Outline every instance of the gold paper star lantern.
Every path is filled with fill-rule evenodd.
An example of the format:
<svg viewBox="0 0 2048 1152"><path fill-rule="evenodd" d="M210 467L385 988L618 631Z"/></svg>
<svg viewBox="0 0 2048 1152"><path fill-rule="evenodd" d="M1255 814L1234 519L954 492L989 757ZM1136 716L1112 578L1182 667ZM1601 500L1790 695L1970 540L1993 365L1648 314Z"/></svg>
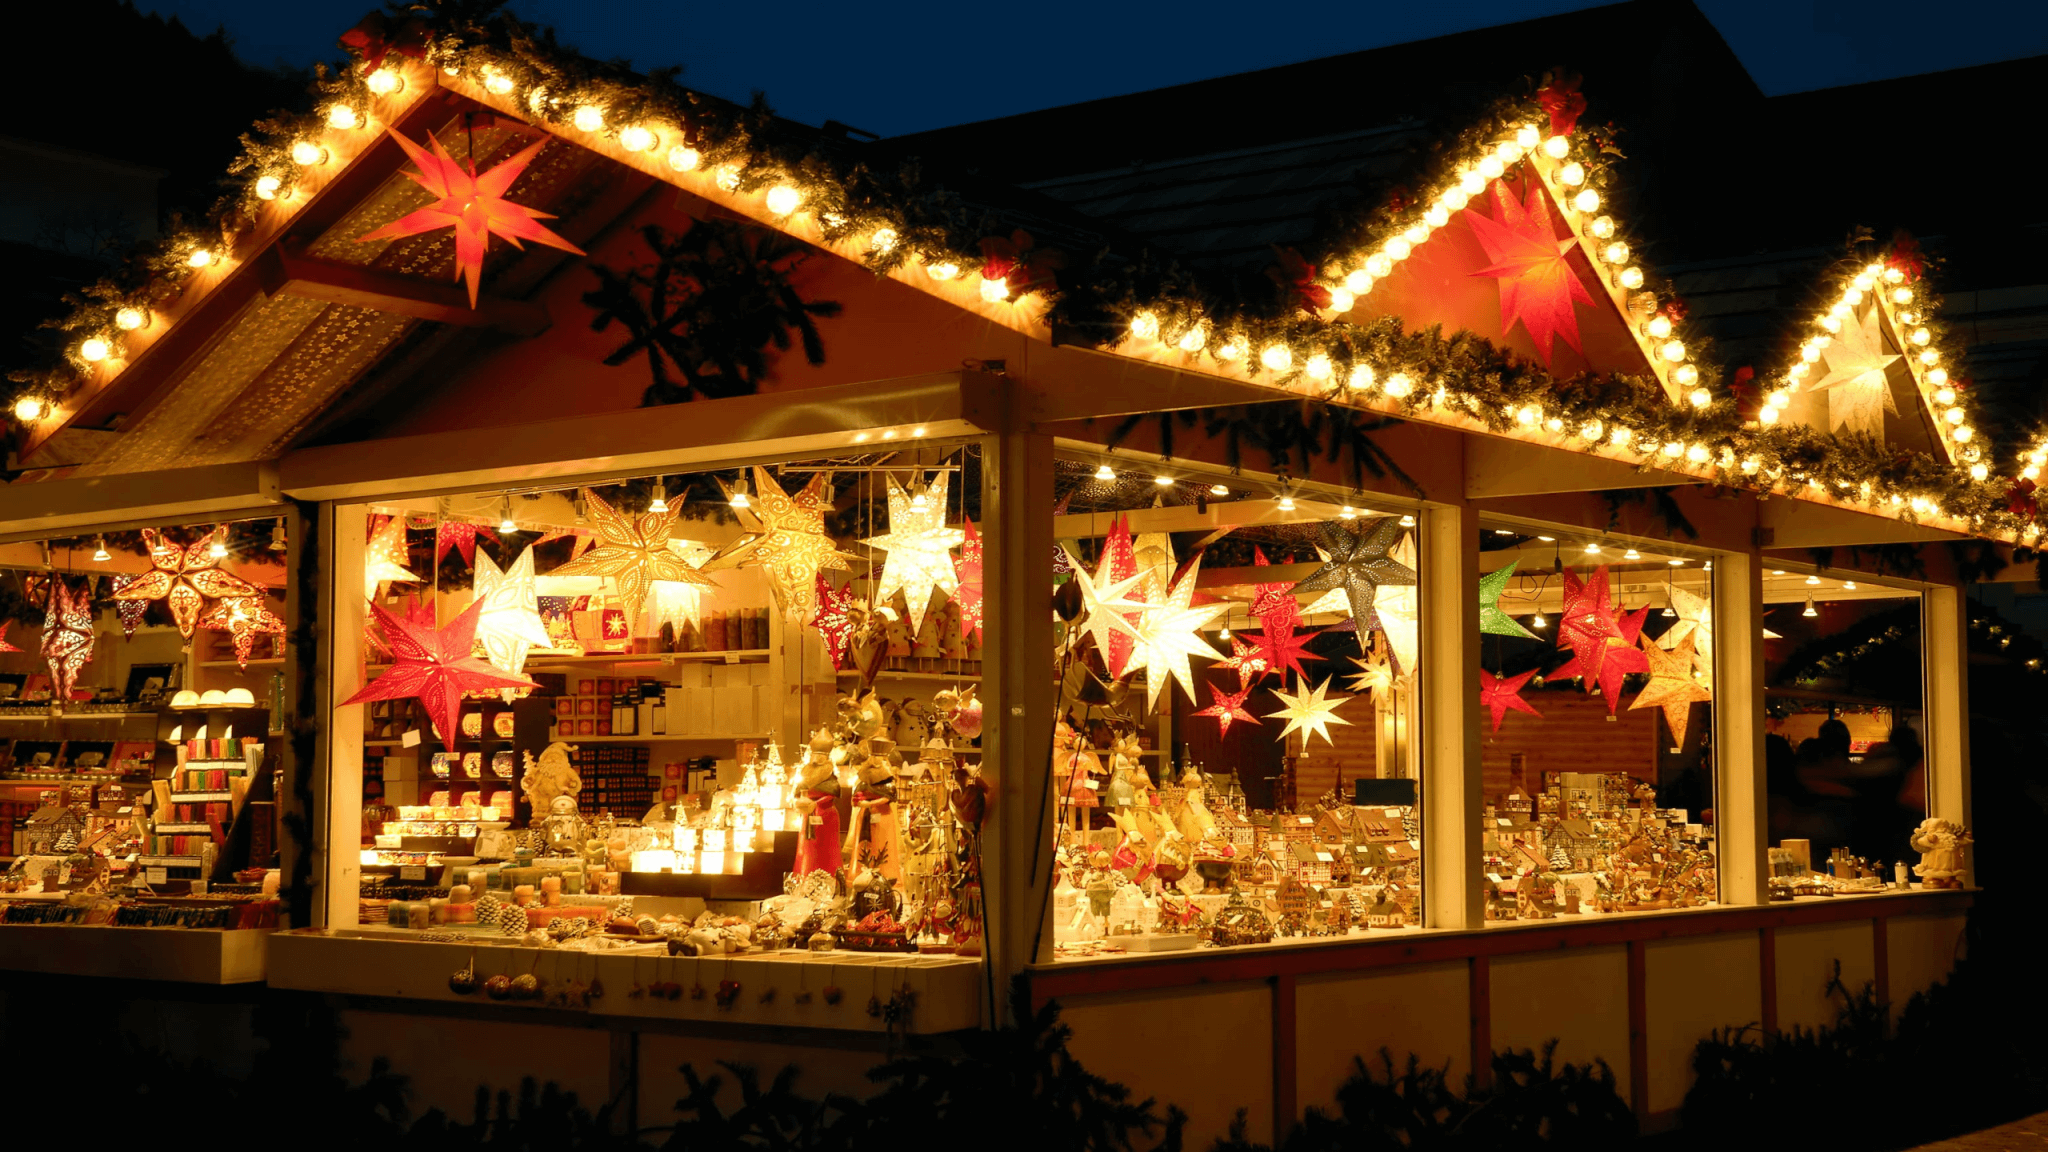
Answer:
<svg viewBox="0 0 2048 1152"><path fill-rule="evenodd" d="M1350 722L1335 715L1336 709L1349 701L1350 697L1329 699L1324 696L1332 680L1327 679L1310 689L1293 694L1276 688L1273 695L1283 703L1283 709L1267 715L1266 719L1287 719L1287 725L1279 735L1280 740L1297 731L1303 732L1305 745L1312 735L1320 735L1328 744L1335 745L1327 728L1332 724L1350 726Z"/></svg>
<svg viewBox="0 0 2048 1152"><path fill-rule="evenodd" d="M1130 638L1134 646L1145 641L1132 620L1156 607L1127 598L1131 591L1144 581L1143 572L1121 581L1107 582L1109 559L1107 550L1096 572L1090 573L1071 552L1066 554L1072 569L1071 577L1083 603L1075 627L1075 635L1091 637L1107 663L1111 637L1121 634Z"/></svg>
<svg viewBox="0 0 2048 1152"><path fill-rule="evenodd" d="M1649 681L1630 706L1630 710L1653 706L1662 708L1675 745L1683 746L1688 726L1690 706L1693 702L1711 700L1711 690L1693 677L1694 651L1693 638L1689 636L1668 654L1646 636L1639 639L1649 666Z"/></svg>
<svg viewBox="0 0 2048 1152"><path fill-rule="evenodd" d="M1380 586L1374 607L1381 632L1386 638L1401 676L1413 676L1419 669L1419 586L1415 584ZM1398 564L1412 571L1416 564L1415 544L1412 533L1405 536L1390 552L1391 558Z"/></svg>
<svg viewBox="0 0 2048 1152"><path fill-rule="evenodd" d="M1391 691L1395 686L1396 677L1387 657L1386 651L1375 643L1364 658L1352 658L1359 671L1351 677L1348 686L1352 692L1374 694Z"/></svg>
<svg viewBox="0 0 2048 1152"><path fill-rule="evenodd" d="M1901 355L1888 352L1877 309L1873 306L1859 318L1843 325L1822 353L1829 372L1806 388L1810 392L1826 392L1828 404L1827 431L1862 432L1882 440L1884 414L1898 414L1889 383L1889 368L1903 359Z"/></svg>
<svg viewBox="0 0 2048 1152"><path fill-rule="evenodd" d="M957 594L958 580L951 549L964 544L965 531L945 526L948 476L941 471L924 492L914 495L900 484L892 473L887 476L888 533L865 539L863 543L887 552L874 594L875 603L886 603L898 590L904 594L913 635L920 632L935 590L945 590L949 596Z"/></svg>
<svg viewBox="0 0 2048 1152"><path fill-rule="evenodd" d="M365 554L365 587L372 591L373 599L382 585L389 583L419 583L421 578L405 567L409 557L409 549L406 538L405 516L401 513L393 516L370 537Z"/></svg>
<svg viewBox="0 0 2048 1152"><path fill-rule="evenodd" d="M1689 636L1694 640L1695 668L1710 680L1712 669L1712 614L1710 598L1674 586L1670 592L1671 606L1679 618L1657 641L1661 648L1672 651Z"/></svg>
<svg viewBox="0 0 2048 1152"><path fill-rule="evenodd" d="M482 606L477 619L477 638L483 646L489 663L507 673L521 675L529 650L549 647L551 642L537 608L533 552L530 547L522 550L510 567L501 570L484 549L476 552L474 592Z"/></svg>
<svg viewBox="0 0 2048 1152"><path fill-rule="evenodd" d="M711 581L687 563L671 545L670 532L678 514L677 510L649 511L634 519L616 509L587 487L581 491L598 542L595 547L552 571L551 576L594 576L610 578L616 583L629 620L639 616L651 583L662 580L708 586Z"/></svg>
<svg viewBox="0 0 2048 1152"><path fill-rule="evenodd" d="M114 599L133 601L164 600L184 638L191 638L206 601L229 597L245 597L260 594L255 585L218 569L219 560L211 555L211 545L222 534L219 528L182 549L154 529L145 528L141 531L154 567L114 593Z"/></svg>
<svg viewBox="0 0 2048 1152"><path fill-rule="evenodd" d="M287 634L283 621L269 611L263 595L222 598L200 620L201 626L230 633L239 668L246 669L256 638L265 634L281 636Z"/></svg>
<svg viewBox="0 0 2048 1152"><path fill-rule="evenodd" d="M758 566L768 574L771 590L788 624L803 628L816 614L816 576L822 570L848 570L850 557L838 550L823 528L823 517L831 508L828 473L818 472L793 496L785 492L764 468L752 468L754 492L746 507L736 509L747 534L718 550L703 566L704 570ZM726 487L728 497L736 490Z"/></svg>
<svg viewBox="0 0 2048 1152"><path fill-rule="evenodd" d="M1147 711L1155 711L1169 677L1178 684L1191 701L1196 700L1189 658L1195 656L1215 661L1220 655L1198 630L1212 623L1231 606L1222 602L1198 606L1190 604L1201 562L1197 557L1180 579L1164 590L1164 599L1138 621L1133 666L1146 670Z"/></svg>

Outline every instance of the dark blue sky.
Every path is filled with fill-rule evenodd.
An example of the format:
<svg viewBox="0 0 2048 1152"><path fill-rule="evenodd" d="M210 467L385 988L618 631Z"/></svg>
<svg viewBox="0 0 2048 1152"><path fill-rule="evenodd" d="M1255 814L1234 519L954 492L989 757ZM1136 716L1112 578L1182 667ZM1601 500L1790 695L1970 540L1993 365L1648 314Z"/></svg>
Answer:
<svg viewBox="0 0 2048 1152"><path fill-rule="evenodd" d="M994 5L969 0L825 5L757 0L711 4L665 0L515 0L514 11L558 28L567 42L596 57L623 56L642 68L682 63L685 84L735 99L761 88L783 115L814 124L831 117L887 136L1590 7L1574 0L1473 0L1452 5L1374 0L1144 3L1060 0ZM2029 0L1698 0L1765 91L1774 94L1959 67L2048 52L2048 1ZM178 16L199 33L223 25L251 63L305 63L335 55L334 38L374 5L371 0L137 0L138 7Z"/></svg>

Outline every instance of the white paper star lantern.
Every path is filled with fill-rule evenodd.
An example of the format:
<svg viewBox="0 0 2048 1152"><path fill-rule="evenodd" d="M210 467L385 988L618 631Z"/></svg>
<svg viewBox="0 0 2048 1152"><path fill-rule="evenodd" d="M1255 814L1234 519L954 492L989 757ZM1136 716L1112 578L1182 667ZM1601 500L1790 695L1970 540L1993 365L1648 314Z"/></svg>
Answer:
<svg viewBox="0 0 2048 1152"><path fill-rule="evenodd" d="M875 603L886 603L898 590L904 594L913 635L920 632L935 589L954 594L959 586L951 549L964 543L964 530L945 526L949 476L942 471L922 493L906 490L891 473L887 478L890 532L862 541L887 552L874 596Z"/></svg>

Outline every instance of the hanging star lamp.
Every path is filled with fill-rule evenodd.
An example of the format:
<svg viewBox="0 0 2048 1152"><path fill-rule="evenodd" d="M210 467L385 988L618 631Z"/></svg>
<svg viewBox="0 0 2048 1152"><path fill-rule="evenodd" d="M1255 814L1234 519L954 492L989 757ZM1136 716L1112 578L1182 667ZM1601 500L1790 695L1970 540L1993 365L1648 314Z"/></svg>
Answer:
<svg viewBox="0 0 2048 1152"><path fill-rule="evenodd" d="M1145 589L1150 582L1137 563L1135 548L1126 517L1120 514L1115 518L1103 543L1094 577L1098 587L1131 580L1121 599L1140 605L1149 604ZM1112 678L1123 677L1130 669L1130 661L1135 650L1135 635L1117 631L1108 635L1108 645L1101 649L1105 665ZM1139 617L1133 614L1129 619L1135 625Z"/></svg>
<svg viewBox="0 0 2048 1152"><path fill-rule="evenodd" d="M820 633L835 670L845 668L848 643L854 624L852 607L861 600L849 585L836 588L821 573L816 576L816 611L809 624Z"/></svg>
<svg viewBox="0 0 2048 1152"><path fill-rule="evenodd" d="M365 553L365 588L373 591L373 598L381 595L384 586L391 583L420 583L421 578L405 567L409 560L409 546L407 542L405 517L402 513L392 516L370 536Z"/></svg>
<svg viewBox="0 0 2048 1152"><path fill-rule="evenodd" d="M90 586L73 587L65 578L57 577L51 579L39 651L49 667L52 683L52 700L61 704L70 700L79 670L92 659L94 647Z"/></svg>
<svg viewBox="0 0 2048 1152"><path fill-rule="evenodd" d="M1209 707L1190 713L1195 717L1215 717L1219 727L1219 738L1226 737L1233 723L1239 722L1255 725L1261 724L1260 719L1245 708L1245 701L1253 689L1250 685L1241 686L1236 693L1226 693L1216 685L1206 685L1211 693L1213 702Z"/></svg>
<svg viewBox="0 0 2048 1152"><path fill-rule="evenodd" d="M429 620L412 616L400 617L374 601L370 607L393 659L392 666L348 699L341 706L386 699L419 698L434 727L452 749L460 734L456 721L464 693L538 686L528 677L505 672L472 655L478 620L484 605L479 598L445 628L435 629Z"/></svg>
<svg viewBox="0 0 2048 1152"><path fill-rule="evenodd" d="M1373 694L1377 698L1378 694L1390 691L1394 688L1396 677L1387 656L1387 652L1374 643L1363 658L1353 658L1353 662L1359 671L1351 677L1348 688L1355 693Z"/></svg>
<svg viewBox="0 0 2048 1152"><path fill-rule="evenodd" d="M21 652L20 648L12 644L5 639L7 633L13 621L0 621L0 653L9 652Z"/></svg>
<svg viewBox="0 0 2048 1152"><path fill-rule="evenodd" d="M1904 358L1899 354L1890 352L1881 328L1878 309L1873 305L1858 318L1853 317L1832 336L1821 354L1829 371L1806 387L1806 392L1827 393L1827 424L1824 430L1866 434L1882 440L1885 415L1898 412L1889 381L1889 369Z"/></svg>
<svg viewBox="0 0 2048 1152"><path fill-rule="evenodd" d="M1674 586L1670 590L1670 602L1677 619L1657 640L1658 645L1667 651L1677 648L1682 641L1692 637L1695 667L1704 675L1711 676L1713 632L1711 598Z"/></svg>
<svg viewBox="0 0 2048 1152"><path fill-rule="evenodd" d="M1144 578L1139 573L1108 584L1098 583L1098 575L1089 571L1070 555L1069 560L1073 567L1071 578L1082 600L1074 635L1092 638L1098 651L1107 658L1112 637L1124 636L1134 647L1139 638L1133 621L1153 607L1127 598L1129 593ZM1112 679L1118 674L1112 669Z"/></svg>
<svg viewBox="0 0 2048 1152"><path fill-rule="evenodd" d="M861 541L886 553L873 597L878 604L887 603L899 590L904 595L913 636L921 631L935 591L957 592L958 582L951 549L964 543L964 531L945 526L949 476L940 471L918 501L891 473L886 476L889 532Z"/></svg>
<svg viewBox="0 0 2048 1152"><path fill-rule="evenodd" d="M1247 687L1263 680L1270 670L1261 645L1246 641L1239 636L1233 634L1230 638L1233 654L1216 662L1213 668L1235 670L1238 674L1241 687Z"/></svg>
<svg viewBox="0 0 2048 1152"><path fill-rule="evenodd" d="M1399 676L1413 676L1419 671L1419 585L1392 585L1382 588L1376 598L1375 608L1382 634L1386 639ZM1416 567L1416 549L1413 534L1404 536L1390 554L1396 562L1412 570Z"/></svg>
<svg viewBox="0 0 2048 1152"><path fill-rule="evenodd" d="M1382 585L1414 585L1417 578L1414 569L1393 559L1390 552L1406 533L1395 517L1383 517L1352 531L1340 521L1326 521L1318 527L1318 545L1328 558L1325 564L1293 587L1292 593L1309 593L1338 590L1343 592L1360 635L1380 626L1375 609L1375 597Z"/></svg>
<svg viewBox="0 0 2048 1152"><path fill-rule="evenodd" d="M832 509L828 473L818 472L794 495L787 494L766 470L756 465L752 470L754 492L746 506L734 509L747 532L712 555L701 568L706 571L722 568L759 567L767 574L771 590L789 625L803 627L816 614L815 583L820 570L848 570L850 557L838 551L823 528L823 516ZM720 483L729 497L741 489Z"/></svg>
<svg viewBox="0 0 2048 1152"><path fill-rule="evenodd" d="M497 538L493 530L468 521L443 519L438 521L435 526L436 540L435 552L437 565L452 549L460 556L466 566L475 567L476 540L480 534Z"/></svg>
<svg viewBox="0 0 2048 1152"><path fill-rule="evenodd" d="M1336 709L1349 701L1351 697L1326 698L1325 694L1332 681L1327 679L1311 688L1294 694L1275 688L1273 695L1284 705L1279 711L1267 714L1266 719L1286 719L1288 723L1277 739L1284 741L1289 734L1299 731L1304 734L1304 746L1312 735L1319 735L1329 744L1335 746L1327 728L1330 724L1350 726L1350 722L1335 715Z"/></svg>
<svg viewBox="0 0 2048 1152"><path fill-rule="evenodd" d="M270 611L262 595L226 597L213 605L201 618L200 625L209 629L229 632L238 666L246 670L257 637L261 635L285 636L287 631L284 622Z"/></svg>
<svg viewBox="0 0 2048 1152"><path fill-rule="evenodd" d="M1470 207L1463 213L1491 265L1471 274L1498 279L1503 337L1518 323L1522 324L1544 365L1550 367L1554 336L1561 335L1574 350L1582 348L1573 303L1594 304L1594 299L1570 265L1568 255L1577 243L1576 239L1558 239L1548 211L1546 196L1538 180L1527 181L1526 203L1518 203L1500 179L1491 185L1495 216L1491 217Z"/></svg>
<svg viewBox="0 0 2048 1152"><path fill-rule="evenodd" d="M1479 669L1481 706L1488 710L1491 716L1492 732L1498 733L1506 712L1511 709L1539 717L1543 715L1520 695L1523 688L1536 673L1535 669L1513 676L1496 676L1484 669Z"/></svg>
<svg viewBox="0 0 2048 1152"><path fill-rule="evenodd" d="M1300 618L1300 606L1294 595L1294 583L1284 582L1254 584L1253 614L1260 620L1259 646L1268 670L1282 675L1283 685L1290 670L1305 681L1307 677L1303 662L1323 658L1306 650L1306 641L1316 634L1297 635L1296 629ZM1269 566L1270 562L1261 548L1254 546L1254 566Z"/></svg>
<svg viewBox="0 0 2048 1152"><path fill-rule="evenodd" d="M619 511L589 488L580 490L598 542L595 547L551 571L550 576L597 576L613 580L624 603L627 620L639 616L653 581L663 581L710 586L712 581L688 563L672 545L670 533L678 514L677 510L647 511L635 519Z"/></svg>
<svg viewBox="0 0 2048 1152"><path fill-rule="evenodd" d="M120 599L119 592L133 585L137 577L130 574L118 574L110 579L110 591L115 600L115 607L125 637L131 640L147 615L148 602L141 600Z"/></svg>
<svg viewBox="0 0 2048 1152"><path fill-rule="evenodd" d="M182 549L153 528L143 528L142 533L153 568L113 593L115 600L143 601L164 600L183 637L191 638L205 602L225 597L258 595L259 590L248 581L219 570L220 558L212 554L212 546L223 534L219 528Z"/></svg>
<svg viewBox="0 0 2048 1152"><path fill-rule="evenodd" d="M487 551L476 553L474 595L482 606L477 617L477 636L491 665L506 673L521 676L530 649L550 647L551 641L537 607L533 553L531 547L523 549L508 568L501 570Z"/></svg>
<svg viewBox="0 0 2048 1152"><path fill-rule="evenodd" d="M972 520L964 520L964 536L955 569L957 586L953 596L959 607L959 624L963 641L971 635L978 641L983 630L983 605L984 583L982 540Z"/></svg>
<svg viewBox="0 0 2048 1152"><path fill-rule="evenodd" d="M1499 607L1499 601L1515 571L1518 561L1512 561L1491 573L1482 575L1480 582L1480 631L1484 634L1536 639L1535 635L1527 630Z"/></svg>
<svg viewBox="0 0 2048 1152"><path fill-rule="evenodd" d="M1626 674L1648 671L1646 659L1635 645L1648 611L1647 606L1632 613L1620 611L1612 602L1607 568L1602 566L1583 582L1568 568L1563 574L1563 605L1559 620L1559 647L1573 652L1573 658L1553 673L1551 677L1579 677L1588 692L1598 683L1611 716L1616 711Z"/></svg>
<svg viewBox="0 0 2048 1152"><path fill-rule="evenodd" d="M1191 604L1201 565L1199 555L1165 591L1164 600L1139 620L1133 665L1146 671L1147 711L1155 711L1168 679L1178 683L1191 702L1196 698L1189 658L1197 656L1210 661L1219 658L1216 650L1198 631L1211 624L1230 607L1225 601L1197 606Z"/></svg>
<svg viewBox="0 0 2048 1152"><path fill-rule="evenodd" d="M466 280L471 308L476 307L489 235L494 234L522 249L521 240L531 240L582 256L584 251L537 222L554 216L505 199L506 192L548 141L545 137L479 176L470 157L459 163L430 135L431 155L394 129L386 129L420 170L407 175L436 198L435 202L358 238L359 243L401 238L453 227L457 278Z"/></svg>
<svg viewBox="0 0 2048 1152"><path fill-rule="evenodd" d="M1659 707L1663 712L1675 746L1684 746L1692 703L1711 700L1711 690L1693 677L1695 651L1693 638L1689 636L1668 653L1647 637L1640 640L1650 679L1629 708Z"/></svg>

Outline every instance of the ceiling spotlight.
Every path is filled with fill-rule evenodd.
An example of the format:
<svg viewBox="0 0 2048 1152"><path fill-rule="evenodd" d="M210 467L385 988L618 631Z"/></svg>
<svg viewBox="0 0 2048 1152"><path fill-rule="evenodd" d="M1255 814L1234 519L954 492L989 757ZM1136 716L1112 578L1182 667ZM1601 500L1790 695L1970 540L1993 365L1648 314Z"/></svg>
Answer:
<svg viewBox="0 0 2048 1152"><path fill-rule="evenodd" d="M107 549L103 533L96 540L96 548L91 559L97 562L104 562L112 559Z"/></svg>
<svg viewBox="0 0 2048 1152"><path fill-rule="evenodd" d="M1282 511L1295 511L1296 504L1288 488L1282 487L1277 503L1277 508Z"/></svg>
<svg viewBox="0 0 2048 1152"><path fill-rule="evenodd" d="M1588 542L1584 547L1583 552L1587 555L1599 555L1602 551L1601 546L1596 542Z"/></svg>
<svg viewBox="0 0 2048 1152"><path fill-rule="evenodd" d="M1666 561L1670 566L1675 567L1683 566L1686 562L1684 558L1673 558Z"/></svg>
<svg viewBox="0 0 2048 1152"><path fill-rule="evenodd" d="M1810 586L1814 585L1818 585L1822 582L1817 575L1810 575L1805 578L1805 583Z"/></svg>
<svg viewBox="0 0 2048 1152"><path fill-rule="evenodd" d="M1155 475L1154 480L1155 485L1162 487L1167 487L1172 486L1175 482L1173 478L1166 474L1162 473Z"/></svg>
<svg viewBox="0 0 2048 1152"><path fill-rule="evenodd" d="M1854 581L1844 581L1842 588L1846 591L1853 591L1858 587Z"/></svg>
<svg viewBox="0 0 2048 1152"><path fill-rule="evenodd" d="M1094 478L1100 481L1114 481L1116 478L1116 474L1107 463L1102 463L1094 473Z"/></svg>
<svg viewBox="0 0 2048 1152"><path fill-rule="evenodd" d="M1544 535L1540 535L1536 538L1542 542L1555 542L1556 538L1554 536Z"/></svg>
<svg viewBox="0 0 2048 1152"><path fill-rule="evenodd" d="M648 512L655 514L665 514L670 510L666 497L665 485L656 488L654 497L648 507Z"/></svg>
<svg viewBox="0 0 2048 1152"><path fill-rule="evenodd" d="M1807 617L1816 617L1818 614L1813 598L1810 594L1806 601L1805 607L1802 616Z"/></svg>
<svg viewBox="0 0 2048 1152"><path fill-rule="evenodd" d="M280 518L274 522L269 547L273 551L285 551L287 547L284 520Z"/></svg>
<svg viewBox="0 0 2048 1152"><path fill-rule="evenodd" d="M1674 607L1667 603L1667 605L1660 614L1663 618L1675 618L1677 614Z"/></svg>
<svg viewBox="0 0 2048 1152"><path fill-rule="evenodd" d="M518 527L512 516L510 500L509 495L501 497L499 532L509 533L518 531Z"/></svg>
<svg viewBox="0 0 2048 1152"><path fill-rule="evenodd" d="M1625 553L1623 559L1631 561L1640 560L1641 557L1637 550L1631 546Z"/></svg>
<svg viewBox="0 0 2048 1152"><path fill-rule="evenodd" d="M1539 629L1543 628L1547 626L1547 620L1539 610L1532 618L1531 622L1533 627Z"/></svg>
<svg viewBox="0 0 2048 1152"><path fill-rule="evenodd" d="M1339 514L1341 519L1348 520L1356 519L1358 513L1356 509L1349 505L1344 505L1340 510Z"/></svg>
<svg viewBox="0 0 2048 1152"><path fill-rule="evenodd" d="M1785 570L1780 569L1772 570L1771 575L1776 576L1783 576L1787 574Z"/></svg>
<svg viewBox="0 0 2048 1152"><path fill-rule="evenodd" d="M1497 536L1511 536L1515 534L1512 530L1504 529L1493 529L1493 534Z"/></svg>
<svg viewBox="0 0 2048 1152"><path fill-rule="evenodd" d="M1231 490L1224 484L1219 483L1210 486L1209 491L1210 495L1220 497L1228 496Z"/></svg>
<svg viewBox="0 0 2048 1152"><path fill-rule="evenodd" d="M748 495L746 478L743 471L736 485L732 490L728 502L730 507L738 509L746 509L752 505Z"/></svg>
<svg viewBox="0 0 2048 1152"><path fill-rule="evenodd" d="M215 559L222 559L227 557L228 549L223 536L224 529L218 525L212 534L211 543L208 550L210 556Z"/></svg>
<svg viewBox="0 0 2048 1152"><path fill-rule="evenodd" d="M1416 523L1415 518L1411 515L1403 515L1400 519L1399 524L1404 527L1413 527Z"/></svg>

